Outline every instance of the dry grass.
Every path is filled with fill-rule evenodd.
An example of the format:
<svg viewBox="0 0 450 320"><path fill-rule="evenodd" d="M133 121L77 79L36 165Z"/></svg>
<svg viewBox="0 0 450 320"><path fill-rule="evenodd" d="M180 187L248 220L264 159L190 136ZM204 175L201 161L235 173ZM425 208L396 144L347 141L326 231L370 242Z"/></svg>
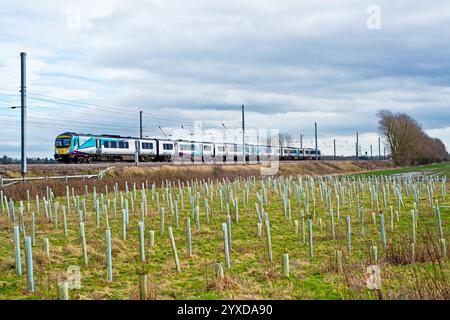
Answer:
<svg viewBox="0 0 450 320"><path fill-rule="evenodd" d="M90 193L94 186L99 190L103 190L105 185L113 186L117 181L122 187L125 181L134 181L138 187L147 181L151 183L155 182L158 187L165 181L180 181L216 179L227 179L232 180L239 177L259 176L262 165L257 164L239 165L168 165L136 167L132 165L126 166L122 164L108 173L106 177L101 180L95 179L88 179L84 181L80 179L70 180L70 186L78 194L84 194L84 186L88 185ZM357 173L375 170L394 168L393 164L388 162L356 161L341 161L337 162L329 161L301 161L299 162L280 162L277 176L302 175L329 175L336 174ZM15 199L26 199L26 189L32 194L45 195L47 185L54 192L55 196L62 196L66 194L66 181L43 180L26 183L20 183L4 188L4 194ZM37 165L37 170L30 166L30 175L35 176L96 173L112 164L97 164L93 165L57 165L51 166ZM16 176L20 168L9 168L6 170Z"/></svg>

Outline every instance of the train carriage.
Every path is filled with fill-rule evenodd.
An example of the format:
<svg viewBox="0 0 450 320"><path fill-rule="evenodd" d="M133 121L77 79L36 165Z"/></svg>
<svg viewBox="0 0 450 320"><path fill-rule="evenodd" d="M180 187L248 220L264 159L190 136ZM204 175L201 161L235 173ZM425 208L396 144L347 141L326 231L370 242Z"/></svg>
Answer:
<svg viewBox="0 0 450 320"><path fill-rule="evenodd" d="M102 136L97 139L97 157L101 157L102 159L116 161L127 161L134 160L136 155L136 146L135 139L128 138L124 138L119 136Z"/></svg>
<svg viewBox="0 0 450 320"><path fill-rule="evenodd" d="M214 160L217 162L225 162L226 160L226 145L224 144L216 144L215 142L214 147Z"/></svg>
<svg viewBox="0 0 450 320"><path fill-rule="evenodd" d="M304 149L304 160L309 160L311 157L310 153L310 149Z"/></svg>
<svg viewBox="0 0 450 320"><path fill-rule="evenodd" d="M290 152L290 148L284 147L282 148L281 149L281 160L289 160Z"/></svg>
<svg viewBox="0 0 450 320"><path fill-rule="evenodd" d="M257 162L257 156L256 154L257 146L253 145L246 145L246 161L253 163Z"/></svg>
<svg viewBox="0 0 450 320"><path fill-rule="evenodd" d="M299 156L298 158L298 150L294 148L291 148L289 151L289 160L298 160Z"/></svg>
<svg viewBox="0 0 450 320"><path fill-rule="evenodd" d="M173 159L175 155L175 142L170 140L162 140L158 139L157 142L157 160L160 161L171 161L172 157Z"/></svg>
<svg viewBox="0 0 450 320"><path fill-rule="evenodd" d="M175 150L174 159L181 161L202 161L202 143L200 142L195 142L183 140L179 140L174 143L174 146Z"/></svg>
<svg viewBox="0 0 450 320"><path fill-rule="evenodd" d="M141 161L172 161L177 160L186 161L219 162L243 162L243 144L229 143L197 142L184 140L158 139L127 137L116 135L106 135L79 134L72 132L66 132L57 136L55 140L55 159L61 162L125 161L133 161L137 158ZM316 158L316 150L310 148L276 147L245 144L245 161L250 163L279 160L303 160ZM317 150L318 159L321 159L321 151Z"/></svg>
<svg viewBox="0 0 450 320"><path fill-rule="evenodd" d="M202 161L205 162L213 162L215 157L215 151L214 144L210 142L203 142L202 145Z"/></svg>
<svg viewBox="0 0 450 320"><path fill-rule="evenodd" d="M147 161L152 161L156 160L158 154L157 153L157 143L158 143L156 139L138 139L140 140L136 141L136 146L139 153L139 160L144 162Z"/></svg>

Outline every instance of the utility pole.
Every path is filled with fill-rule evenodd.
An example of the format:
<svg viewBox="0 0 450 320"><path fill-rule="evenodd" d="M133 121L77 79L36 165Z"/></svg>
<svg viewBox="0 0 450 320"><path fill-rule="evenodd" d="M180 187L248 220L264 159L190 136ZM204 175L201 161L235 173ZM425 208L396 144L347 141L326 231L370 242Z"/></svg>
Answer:
<svg viewBox="0 0 450 320"><path fill-rule="evenodd" d="M386 160L386 148L384 145L384 153L383 160Z"/></svg>
<svg viewBox="0 0 450 320"><path fill-rule="evenodd" d="M359 160L359 134L357 131L356 136L356 160Z"/></svg>
<svg viewBox="0 0 450 320"><path fill-rule="evenodd" d="M318 149L317 134L317 122L315 122L315 147L316 157L316 161L318 161Z"/></svg>
<svg viewBox="0 0 450 320"><path fill-rule="evenodd" d="M244 112L245 112L244 108L244 104L242 104L242 135L243 153L243 162L245 165L245 158L246 160L245 153L246 153L245 146L245 121Z"/></svg>
<svg viewBox="0 0 450 320"><path fill-rule="evenodd" d="M143 111L141 111L139 112L140 116L140 137L142 140L143 136Z"/></svg>
<svg viewBox="0 0 450 320"><path fill-rule="evenodd" d="M370 145L370 151L371 157L370 155L370 160L373 160L373 152L372 145Z"/></svg>
<svg viewBox="0 0 450 320"><path fill-rule="evenodd" d="M303 157L304 159L305 157L305 156L303 148L303 134L300 134L300 147Z"/></svg>
<svg viewBox="0 0 450 320"><path fill-rule="evenodd" d="M379 150L378 160L381 161L381 139L382 138L378 137L378 152Z"/></svg>
<svg viewBox="0 0 450 320"><path fill-rule="evenodd" d="M27 172L26 145L26 52L20 53L21 59L21 117L21 170L22 176L26 176Z"/></svg>
<svg viewBox="0 0 450 320"><path fill-rule="evenodd" d="M333 159L336 160L336 139L334 139L333 142L334 151L334 155Z"/></svg>

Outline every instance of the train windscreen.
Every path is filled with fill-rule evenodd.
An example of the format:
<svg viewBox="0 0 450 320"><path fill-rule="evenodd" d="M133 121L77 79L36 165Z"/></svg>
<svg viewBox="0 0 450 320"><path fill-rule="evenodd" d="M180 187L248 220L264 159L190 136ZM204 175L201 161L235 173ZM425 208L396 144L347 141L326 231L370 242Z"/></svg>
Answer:
<svg viewBox="0 0 450 320"><path fill-rule="evenodd" d="M57 138L55 142L55 146L61 148L66 148L70 146L71 144L71 138Z"/></svg>

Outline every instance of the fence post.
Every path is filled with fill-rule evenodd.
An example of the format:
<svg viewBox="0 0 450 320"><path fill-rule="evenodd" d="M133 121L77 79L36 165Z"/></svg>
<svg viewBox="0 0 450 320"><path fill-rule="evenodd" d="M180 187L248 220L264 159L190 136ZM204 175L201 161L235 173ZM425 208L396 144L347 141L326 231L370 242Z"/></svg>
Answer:
<svg viewBox="0 0 450 320"><path fill-rule="evenodd" d="M148 298L148 285L147 287L148 279L148 275L144 274L146 275L140 275L139 292L140 301L141 300L147 300Z"/></svg>
<svg viewBox="0 0 450 320"><path fill-rule="evenodd" d="M216 263L216 277L219 279L224 279L224 272L223 268L222 263Z"/></svg>
<svg viewBox="0 0 450 320"><path fill-rule="evenodd" d="M222 227L224 244L225 259L226 263L226 266L229 270L231 267L231 262L229 248L228 236L227 223L222 223Z"/></svg>
<svg viewBox="0 0 450 320"><path fill-rule="evenodd" d="M173 252L176 265L177 271L179 273L181 272L181 268L178 256L176 245L173 233L172 227L169 227L169 232L171 244Z"/></svg>
<svg viewBox="0 0 450 320"><path fill-rule="evenodd" d="M16 270L17 273L20 277L22 274L21 258L20 243L20 235L19 226L14 226L14 234L15 250Z"/></svg>
<svg viewBox="0 0 450 320"><path fill-rule="evenodd" d="M309 238L309 253L311 260L314 256L313 251L313 233L312 222L311 218L308 218L308 222Z"/></svg>
<svg viewBox="0 0 450 320"><path fill-rule="evenodd" d="M187 248L188 256L191 257L192 255L192 247L191 230L190 219L188 216L186 219L186 223L187 241Z"/></svg>
<svg viewBox="0 0 450 320"><path fill-rule="evenodd" d="M145 247L144 234L145 226L143 221L139 221L139 230L140 248L140 254L141 262L145 262Z"/></svg>
<svg viewBox="0 0 450 320"><path fill-rule="evenodd" d="M108 229L105 234L106 242L106 247L107 267L107 280L110 282L112 282L113 278L112 269L112 263L111 244L111 231Z"/></svg>
<svg viewBox="0 0 450 320"><path fill-rule="evenodd" d="M284 255L283 253L283 276L285 277L289 277L289 254L285 253Z"/></svg>
<svg viewBox="0 0 450 320"><path fill-rule="evenodd" d="M35 290L33 274L33 267L32 246L32 241L31 237L27 236L25 239L26 254L27 270L27 277L28 281L29 289L32 293Z"/></svg>
<svg viewBox="0 0 450 320"><path fill-rule="evenodd" d="M266 237L268 253L268 257L270 262L272 262L273 261L272 256L272 244L271 240L270 227L269 221L267 218L265 221L266 233Z"/></svg>

